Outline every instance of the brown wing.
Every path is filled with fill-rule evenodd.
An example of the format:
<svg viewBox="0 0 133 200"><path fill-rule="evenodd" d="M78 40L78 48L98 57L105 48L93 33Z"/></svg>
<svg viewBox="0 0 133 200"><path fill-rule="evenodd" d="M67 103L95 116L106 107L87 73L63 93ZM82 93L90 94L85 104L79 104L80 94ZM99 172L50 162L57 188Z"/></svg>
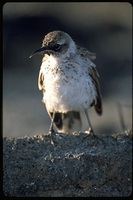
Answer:
<svg viewBox="0 0 133 200"><path fill-rule="evenodd" d="M91 60L97 59L96 58L96 54L94 53L89 52L86 48L80 47L82 46L77 45L78 55L79 53L81 57L82 56L86 58L87 57Z"/></svg>
<svg viewBox="0 0 133 200"><path fill-rule="evenodd" d="M38 86L39 90L45 89L44 88L43 82L44 80L44 76L42 72L40 71L42 70L40 70L38 78Z"/></svg>
<svg viewBox="0 0 133 200"><path fill-rule="evenodd" d="M101 115L102 113L102 102L101 97L100 86L98 78L99 78L99 75L95 67L95 65L91 64L93 65L88 68L89 72L89 74L91 77L95 86L97 94L97 100L96 104L94 103L92 103L92 106L95 105L95 109L98 114ZM87 58L91 60L94 60L96 58L96 54L94 53L89 52L87 49L79 46L77 46L78 53L83 59L84 57L84 61Z"/></svg>
<svg viewBox="0 0 133 200"><path fill-rule="evenodd" d="M102 113L102 102L100 88L99 79L98 81L99 75L95 67L89 67L89 74L91 77L95 86L97 94L97 101L95 105L95 109L98 114L101 115Z"/></svg>

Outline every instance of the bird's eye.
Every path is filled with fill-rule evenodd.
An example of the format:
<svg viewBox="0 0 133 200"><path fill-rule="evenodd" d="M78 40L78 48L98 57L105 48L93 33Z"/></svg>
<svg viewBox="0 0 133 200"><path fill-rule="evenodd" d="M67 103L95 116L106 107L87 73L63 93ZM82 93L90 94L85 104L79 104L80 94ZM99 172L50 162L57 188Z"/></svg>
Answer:
<svg viewBox="0 0 133 200"><path fill-rule="evenodd" d="M61 45L59 44L54 44L53 49L54 50L56 51L60 49Z"/></svg>

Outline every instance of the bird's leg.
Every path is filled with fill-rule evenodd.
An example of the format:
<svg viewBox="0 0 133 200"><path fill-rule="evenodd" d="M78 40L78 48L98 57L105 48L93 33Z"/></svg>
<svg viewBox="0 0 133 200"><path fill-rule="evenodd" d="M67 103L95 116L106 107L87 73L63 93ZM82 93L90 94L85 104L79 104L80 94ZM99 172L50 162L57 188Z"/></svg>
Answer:
<svg viewBox="0 0 133 200"><path fill-rule="evenodd" d="M88 111L86 110L84 110L86 116L89 126L89 130L88 130L90 134L91 134L95 137L99 139L94 133L91 123L89 119Z"/></svg>
<svg viewBox="0 0 133 200"><path fill-rule="evenodd" d="M54 145L53 136L53 135L55 132L53 126L53 124L55 116L55 112L54 110L51 120L51 125L50 123L49 133L51 136L51 144Z"/></svg>
<svg viewBox="0 0 133 200"><path fill-rule="evenodd" d="M88 111L86 110L84 110L89 126L89 129L88 130L91 135L92 133L92 136L100 140L100 141L104 141L101 139L96 135L95 135L91 124L89 118Z"/></svg>
<svg viewBox="0 0 133 200"><path fill-rule="evenodd" d="M91 134L96 138L100 140L103 140L101 139L96 135L95 135L91 124L87 110L85 110L85 114L89 125L89 129L88 130L90 134Z"/></svg>
<svg viewBox="0 0 133 200"><path fill-rule="evenodd" d="M88 111L87 110L83 110L85 111L85 113L89 126L88 132L89 130L89 132L94 134L94 132L89 119Z"/></svg>

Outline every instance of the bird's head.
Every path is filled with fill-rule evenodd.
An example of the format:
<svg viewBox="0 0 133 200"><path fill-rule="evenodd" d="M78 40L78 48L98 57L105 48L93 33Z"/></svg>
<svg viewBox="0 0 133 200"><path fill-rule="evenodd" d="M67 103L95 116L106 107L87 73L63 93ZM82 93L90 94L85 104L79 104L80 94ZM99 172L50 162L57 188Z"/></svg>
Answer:
<svg viewBox="0 0 133 200"><path fill-rule="evenodd" d="M44 37L44 39L42 45L42 47L33 52L30 56L30 58L35 55L40 54L46 54L51 55L51 54L55 56L64 55L68 57L69 57L74 54L75 54L76 50L76 47L75 43L70 36L66 33L62 31L54 31L49 33Z"/></svg>

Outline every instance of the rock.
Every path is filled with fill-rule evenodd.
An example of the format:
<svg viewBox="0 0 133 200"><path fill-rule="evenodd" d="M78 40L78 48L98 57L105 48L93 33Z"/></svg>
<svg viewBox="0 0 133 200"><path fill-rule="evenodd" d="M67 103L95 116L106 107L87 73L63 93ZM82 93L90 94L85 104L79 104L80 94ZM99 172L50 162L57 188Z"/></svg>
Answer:
<svg viewBox="0 0 133 200"><path fill-rule="evenodd" d="M111 136L102 134L98 136L100 139L89 134L85 133L62 134L57 133L54 138L54 145L51 144L51 139L49 134L40 134L31 137L27 136L15 139L3 138L3 169L4 173L3 178L3 192L4 196L13 197L91 197L89 196L98 197L104 196L109 197L114 196L125 197L131 195L132 191L132 139L132 135L131 131L126 131L123 133L115 134Z"/></svg>

